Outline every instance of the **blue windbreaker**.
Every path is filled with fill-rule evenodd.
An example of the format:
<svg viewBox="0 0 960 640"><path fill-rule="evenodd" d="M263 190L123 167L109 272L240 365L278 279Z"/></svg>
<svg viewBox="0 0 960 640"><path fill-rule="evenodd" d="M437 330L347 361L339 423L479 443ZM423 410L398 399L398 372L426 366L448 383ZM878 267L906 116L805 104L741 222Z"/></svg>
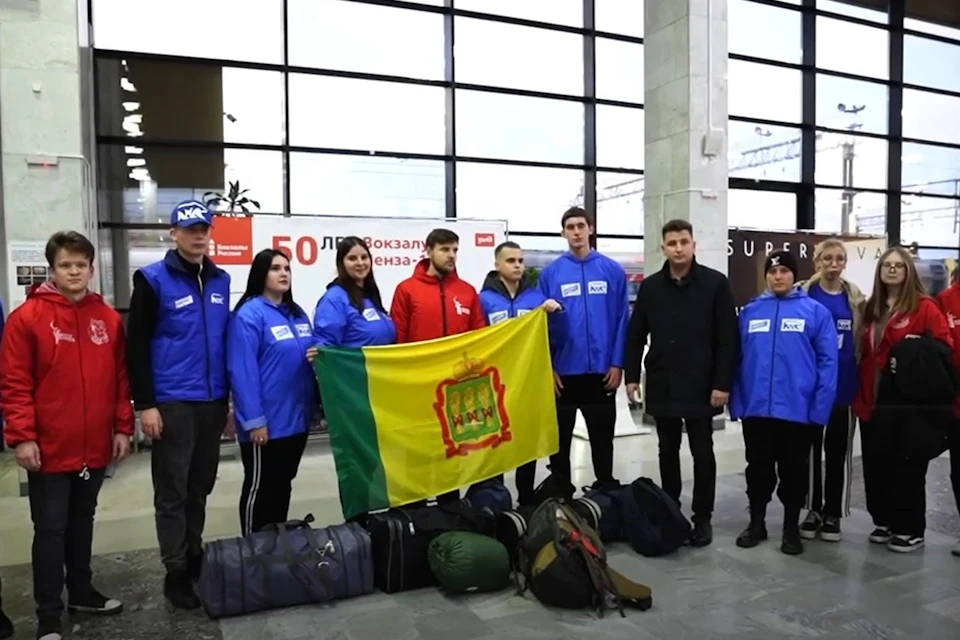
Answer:
<svg viewBox="0 0 960 640"><path fill-rule="evenodd" d="M231 318L228 335L228 367L240 442L249 442L249 431L267 425L270 439L278 439L305 433L315 415L319 400L315 374L306 357L306 351L313 343L311 324L306 315L293 315L284 305L277 305L260 296L247 301Z"/></svg>
<svg viewBox="0 0 960 640"><path fill-rule="evenodd" d="M623 367L626 335L630 312L626 272L620 264L593 250L582 260L568 251L545 268L540 275L539 288L543 295L562 304L565 310L567 334L555 353L553 365L559 375L606 374L610 367Z"/></svg>
<svg viewBox="0 0 960 640"><path fill-rule="evenodd" d="M731 418L773 418L797 423L825 425L829 420L835 397L838 368L837 334L832 314L822 305L811 298L802 289L796 288L781 298L768 291L751 301L740 313L741 361L733 386L730 405Z"/></svg>
<svg viewBox="0 0 960 640"><path fill-rule="evenodd" d="M397 334L394 322L386 312L377 308L370 299L364 299L364 309L362 313L353 306L348 293L340 284L334 282L328 286L327 290L318 302L315 310L313 334L315 345L322 346L357 347L388 345L395 343Z"/></svg>
<svg viewBox="0 0 960 640"><path fill-rule="evenodd" d="M480 293L480 301L489 326L491 326L512 318L516 318L539 308L547 299L539 289L531 287L526 277L521 280L516 297L512 298L496 271L490 271L487 276ZM551 353L554 354L557 346L566 340L566 314L561 310L548 315L549 334Z"/></svg>

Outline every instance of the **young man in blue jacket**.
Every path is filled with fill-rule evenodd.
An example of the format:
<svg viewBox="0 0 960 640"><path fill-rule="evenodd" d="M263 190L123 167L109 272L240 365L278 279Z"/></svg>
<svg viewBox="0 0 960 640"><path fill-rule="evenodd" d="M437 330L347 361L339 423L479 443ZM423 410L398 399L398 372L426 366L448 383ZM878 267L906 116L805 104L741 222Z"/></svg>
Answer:
<svg viewBox="0 0 960 640"><path fill-rule="evenodd" d="M838 370L837 333L832 313L797 286L798 259L787 251L776 251L767 256L765 267L768 290L749 303L740 313L741 360L731 396L730 413L732 419L742 421L747 466L745 472L751 524L736 538L737 547L752 548L768 538L765 522L766 509L775 489L784 507L783 533L781 551L789 556L803 553L800 531L800 513L806 497L811 436L813 430L828 422L833 408Z"/></svg>
<svg viewBox="0 0 960 640"><path fill-rule="evenodd" d="M207 496L212 492L217 475L221 438L226 422L229 390L226 362L226 344L230 294L230 276L207 257L213 216L203 202L185 201L176 206L171 215L171 234L177 248L167 252L165 258L134 273L128 325L128 360L135 407L140 412L143 435L153 440L151 460L157 533L161 556L167 572L164 584L165 597L177 608L192 609L201 605L191 583L198 578L202 560L202 536Z"/></svg>
<svg viewBox="0 0 960 640"><path fill-rule="evenodd" d="M551 314L556 314L562 309L559 303L546 297L539 289L531 286L526 276L523 252L519 244L507 240L495 248L495 270L488 273L480 293L480 301L488 323L491 326L523 315L541 307ZM536 460L519 467L516 472L516 482L519 505L533 505L533 500ZM563 328L558 316L554 315L550 323L550 340L552 353L556 343L563 338ZM528 425L535 429L544 425ZM545 427L553 429L553 424Z"/></svg>
<svg viewBox="0 0 960 640"><path fill-rule="evenodd" d="M613 442L616 417L616 392L621 383L624 363L626 334L630 311L626 272L620 264L594 250L589 242L595 228L592 216L581 208L573 207L565 212L561 219L562 233L570 249L542 271L538 285L544 296L558 301L564 308L569 333L556 350L553 359L560 441L560 449L551 459L551 471L571 482L570 452L577 411L582 412L587 426L596 481L594 487L613 482Z"/></svg>

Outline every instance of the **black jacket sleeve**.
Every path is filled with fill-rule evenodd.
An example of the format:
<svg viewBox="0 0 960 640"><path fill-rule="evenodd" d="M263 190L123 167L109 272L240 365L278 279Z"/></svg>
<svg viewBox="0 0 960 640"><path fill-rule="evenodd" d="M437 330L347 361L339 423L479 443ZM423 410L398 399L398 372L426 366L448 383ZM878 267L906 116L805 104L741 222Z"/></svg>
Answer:
<svg viewBox="0 0 960 640"><path fill-rule="evenodd" d="M140 411L155 407L156 402L152 363L152 342L158 321L158 310L159 302L156 293L143 275L138 270L133 276L133 291L131 296L127 330L127 359L131 389L136 410Z"/></svg>
<svg viewBox="0 0 960 640"><path fill-rule="evenodd" d="M649 330L646 313L646 304L645 285L641 284L635 301L633 310L627 330L624 363L624 376L625 384L640 383L643 352L648 338Z"/></svg>
<svg viewBox="0 0 960 640"><path fill-rule="evenodd" d="M725 392L730 392L736 369L739 363L740 340L739 329L739 324L734 301L729 281L726 276L721 275L714 298L714 335L715 343L713 351L714 355L713 371L714 371L713 389Z"/></svg>

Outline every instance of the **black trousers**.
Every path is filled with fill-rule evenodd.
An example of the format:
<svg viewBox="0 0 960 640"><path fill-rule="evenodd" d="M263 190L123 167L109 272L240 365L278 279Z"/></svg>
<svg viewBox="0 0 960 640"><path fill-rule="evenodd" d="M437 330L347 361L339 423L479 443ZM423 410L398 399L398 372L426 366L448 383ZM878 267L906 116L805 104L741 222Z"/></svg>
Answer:
<svg viewBox="0 0 960 640"><path fill-rule="evenodd" d="M785 510L785 524L794 525L793 519L798 519L806 497L810 445L810 425L766 418L744 418L742 422L745 447L747 495L752 512L763 513L771 499L775 490Z"/></svg>
<svg viewBox="0 0 960 640"><path fill-rule="evenodd" d="M573 434L578 410L583 414L587 428L595 477L598 482L608 482L613 480L613 443L616 418L615 393L604 389L603 375L597 374L571 376L561 376L563 388L557 401L557 410L559 434L559 452L550 458L550 470L572 482L570 463L570 457Z"/></svg>
<svg viewBox="0 0 960 640"><path fill-rule="evenodd" d="M28 472L28 496L34 531L32 550L32 566L37 619L58 619L63 611L62 592L65 584L70 594L80 594L91 586L92 575L91 566L93 527L98 495L104 479L105 469L89 470L88 478L77 472L48 474L39 472Z"/></svg>
<svg viewBox="0 0 960 640"><path fill-rule="evenodd" d="M949 451L951 466L951 472L950 476L953 492L957 503L958 513L960 513L960 421L953 424L949 434Z"/></svg>
<svg viewBox="0 0 960 640"><path fill-rule="evenodd" d="M890 443L886 434L878 434L872 423L866 422L861 425L862 460L867 509L876 527L888 527L893 534L923 537L925 530L926 500L925 485L929 459L909 460L902 457Z"/></svg>
<svg viewBox="0 0 960 640"><path fill-rule="evenodd" d="M162 437L152 443L151 462L157 535L162 561L169 572L186 570L188 557L196 557L202 553L202 535L205 522L206 501L215 486L219 462L221 438L225 427L228 406L225 400L214 402L183 402L162 404L158 406L163 423Z"/></svg>
<svg viewBox="0 0 960 640"><path fill-rule="evenodd" d="M287 522L292 490L292 482L296 477L307 440L307 432L299 435L269 440L261 447L250 442L240 442L241 459L244 469L244 476L239 503L239 514L242 534L247 535L261 530L265 525Z"/></svg>
<svg viewBox="0 0 960 640"><path fill-rule="evenodd" d="M713 445L713 422L711 417L695 418L675 418L655 417L659 445L659 464L662 486L665 492L680 504L682 485L681 476L680 453L684 423L686 427L689 446L693 458L694 470L694 485L692 507L695 520L709 521L714 507L717 471Z"/></svg>
<svg viewBox="0 0 960 640"><path fill-rule="evenodd" d="M842 508L846 460L851 416L848 407L835 407L831 414L829 422L825 427L812 427L812 446L811 450L812 478L811 510L830 516L840 518L842 514ZM826 471L824 480L823 465L824 455Z"/></svg>
<svg viewBox="0 0 960 640"><path fill-rule="evenodd" d="M535 460L521 466L516 469L515 480L518 497L518 505L524 505L533 504L534 486L537 461ZM494 477L502 482L504 481L504 474Z"/></svg>

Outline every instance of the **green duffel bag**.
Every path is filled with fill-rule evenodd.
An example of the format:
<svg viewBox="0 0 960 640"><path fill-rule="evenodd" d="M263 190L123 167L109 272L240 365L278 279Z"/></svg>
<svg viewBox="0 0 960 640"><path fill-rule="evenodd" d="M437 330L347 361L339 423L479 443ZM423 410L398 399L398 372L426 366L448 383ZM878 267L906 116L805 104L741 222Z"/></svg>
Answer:
<svg viewBox="0 0 960 640"><path fill-rule="evenodd" d="M494 538L471 532L446 532L431 541L428 550L428 559L430 567L441 586L452 592L478 592L499 590L509 586L511 579L511 571L509 557L506 547Z"/></svg>

